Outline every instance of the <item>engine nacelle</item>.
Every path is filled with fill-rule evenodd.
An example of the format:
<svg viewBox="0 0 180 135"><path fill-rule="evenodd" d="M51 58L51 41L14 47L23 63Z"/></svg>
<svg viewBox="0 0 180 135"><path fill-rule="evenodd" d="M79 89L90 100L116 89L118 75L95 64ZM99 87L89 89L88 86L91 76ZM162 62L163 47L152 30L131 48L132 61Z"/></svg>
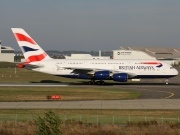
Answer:
<svg viewBox="0 0 180 135"><path fill-rule="evenodd" d="M113 74L113 79L114 81L123 82L127 82L128 78L128 77L127 73L119 73L117 74Z"/></svg>
<svg viewBox="0 0 180 135"><path fill-rule="evenodd" d="M110 78L110 72L108 71L98 71L94 73L94 79L97 80L106 80Z"/></svg>

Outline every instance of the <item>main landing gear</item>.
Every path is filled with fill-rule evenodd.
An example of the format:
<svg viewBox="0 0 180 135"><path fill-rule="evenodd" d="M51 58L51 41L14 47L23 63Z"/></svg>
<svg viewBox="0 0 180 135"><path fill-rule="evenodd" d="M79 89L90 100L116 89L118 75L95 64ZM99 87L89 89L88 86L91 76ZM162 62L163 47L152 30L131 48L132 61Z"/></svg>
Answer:
<svg viewBox="0 0 180 135"><path fill-rule="evenodd" d="M92 80L88 82L88 84L92 85L96 84L99 85L104 85L105 83L105 82L101 80L99 81Z"/></svg>

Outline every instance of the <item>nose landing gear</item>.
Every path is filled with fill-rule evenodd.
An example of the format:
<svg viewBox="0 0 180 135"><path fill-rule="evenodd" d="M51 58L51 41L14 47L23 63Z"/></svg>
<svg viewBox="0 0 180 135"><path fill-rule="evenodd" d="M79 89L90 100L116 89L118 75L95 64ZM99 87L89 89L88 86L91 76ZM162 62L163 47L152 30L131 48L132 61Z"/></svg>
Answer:
<svg viewBox="0 0 180 135"><path fill-rule="evenodd" d="M167 86L169 83L169 78L166 78L165 82Z"/></svg>

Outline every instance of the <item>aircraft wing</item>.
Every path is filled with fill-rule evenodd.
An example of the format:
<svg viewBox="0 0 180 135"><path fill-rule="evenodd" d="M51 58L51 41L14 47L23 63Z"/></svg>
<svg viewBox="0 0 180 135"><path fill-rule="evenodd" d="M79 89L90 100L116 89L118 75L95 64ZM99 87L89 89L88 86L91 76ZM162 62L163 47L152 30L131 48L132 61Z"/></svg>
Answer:
<svg viewBox="0 0 180 135"><path fill-rule="evenodd" d="M72 73L77 74L95 74L93 73L99 71L103 71L106 69L98 69L86 68L72 67L63 67L61 68L69 69L73 70Z"/></svg>
<svg viewBox="0 0 180 135"><path fill-rule="evenodd" d="M86 68L72 67L60 67L62 68L74 70L70 73L79 74L85 74L90 76L94 75L95 72L100 71L107 71L107 69L98 69ZM123 73L127 73L128 74L128 78L132 78L136 76L136 74L135 73L127 72L121 71L123 72L114 70L109 70L110 72L110 76L114 75L112 74Z"/></svg>

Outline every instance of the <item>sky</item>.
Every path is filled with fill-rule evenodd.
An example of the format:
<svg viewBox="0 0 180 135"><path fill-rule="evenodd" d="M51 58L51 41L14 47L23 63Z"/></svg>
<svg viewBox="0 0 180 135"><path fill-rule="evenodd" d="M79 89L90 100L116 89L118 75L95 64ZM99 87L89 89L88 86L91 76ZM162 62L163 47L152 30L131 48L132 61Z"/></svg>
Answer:
<svg viewBox="0 0 180 135"><path fill-rule="evenodd" d="M51 0L0 0L0 40L2 41L2 45L11 47L15 49L15 51L19 51L20 49L11 31L11 28L16 27L22 28L45 50L50 50L67 51L71 50L82 51L99 51L97 50L109 51L121 48L119 46L126 47L134 46L132 47L175 47L180 48L180 0Z"/></svg>

